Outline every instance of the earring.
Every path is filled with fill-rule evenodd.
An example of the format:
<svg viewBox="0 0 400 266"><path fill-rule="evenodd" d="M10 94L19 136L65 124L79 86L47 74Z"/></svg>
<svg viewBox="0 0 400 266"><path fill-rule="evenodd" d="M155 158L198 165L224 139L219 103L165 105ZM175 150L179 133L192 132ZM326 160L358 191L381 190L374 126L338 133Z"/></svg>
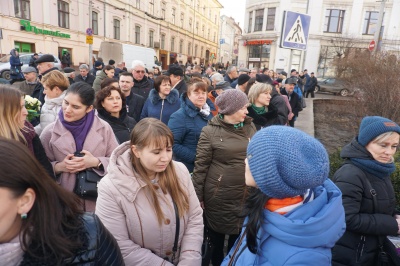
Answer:
<svg viewBox="0 0 400 266"><path fill-rule="evenodd" d="M21 219L24 219L22 220L27 219L28 216L27 213L23 213L22 215L21 213Z"/></svg>

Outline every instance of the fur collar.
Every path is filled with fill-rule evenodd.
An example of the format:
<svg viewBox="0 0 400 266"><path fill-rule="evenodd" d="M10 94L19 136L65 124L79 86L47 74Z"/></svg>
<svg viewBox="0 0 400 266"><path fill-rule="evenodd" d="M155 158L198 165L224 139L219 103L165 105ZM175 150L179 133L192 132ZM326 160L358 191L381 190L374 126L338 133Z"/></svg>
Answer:
<svg viewBox="0 0 400 266"><path fill-rule="evenodd" d="M163 100L159 95L159 93L154 89L152 89L149 94L149 98L151 102L153 105L157 105L158 102ZM174 104L179 98L179 93L176 89L172 89L170 93L167 95L166 99L170 104Z"/></svg>

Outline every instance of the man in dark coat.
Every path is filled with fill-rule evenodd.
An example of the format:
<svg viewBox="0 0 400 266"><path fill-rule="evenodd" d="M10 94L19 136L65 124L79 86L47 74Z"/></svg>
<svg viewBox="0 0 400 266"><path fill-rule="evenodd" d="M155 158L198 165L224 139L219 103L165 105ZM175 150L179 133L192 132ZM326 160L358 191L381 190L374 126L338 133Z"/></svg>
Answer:
<svg viewBox="0 0 400 266"><path fill-rule="evenodd" d="M167 75L170 77L171 83L171 89L175 89L178 90L180 96L181 95L187 91L187 87L186 83L183 79L183 71L181 67L179 65L171 64L168 69Z"/></svg>
<svg viewBox="0 0 400 266"><path fill-rule="evenodd" d="M78 75L74 78L74 82L77 82L82 81L87 83L91 86L93 86L93 83L95 79L95 75L94 77L90 72L89 74L89 67L85 64L83 64L79 66L79 68L80 74Z"/></svg>
<svg viewBox="0 0 400 266"><path fill-rule="evenodd" d="M57 67L54 66L55 59L53 55L49 54L45 54L41 56L34 62L36 63L39 74L39 79L40 81L42 77L48 73L55 70L58 71L59 71Z"/></svg>
<svg viewBox="0 0 400 266"><path fill-rule="evenodd" d="M121 72L119 78L119 85L121 90L124 94L126 97L126 101L128 116L129 116L135 119L135 121L139 121L140 117L145 101L145 99L141 96L134 93L133 94L132 88L134 85L133 77L131 73L125 72Z"/></svg>
<svg viewBox="0 0 400 266"><path fill-rule="evenodd" d="M69 67L70 67L71 63L71 59L70 55L68 51L65 51L63 55L62 56L61 62L62 64L62 68Z"/></svg>
<svg viewBox="0 0 400 266"><path fill-rule="evenodd" d="M29 62L29 66L32 67L34 67L36 70L37 72L37 64L35 62L38 58L39 57L37 53L34 53L31 57Z"/></svg>
<svg viewBox="0 0 400 266"><path fill-rule="evenodd" d="M232 86L232 83L239 77L238 72L236 66L229 66L227 69L226 73L223 80L228 81L232 88L233 87L236 85Z"/></svg>
<svg viewBox="0 0 400 266"><path fill-rule="evenodd" d="M309 88L306 93L305 97L308 98L308 96L311 92L311 98L312 98L316 97L314 96L314 92L315 88L318 83L317 79L314 74L314 72L311 72L310 83Z"/></svg>
<svg viewBox="0 0 400 266"><path fill-rule="evenodd" d="M293 112L294 116L289 122L289 126L294 127L294 123L299 114L299 113L302 109L301 106L301 102L299 97L297 93L295 91L294 93L294 88L297 83L297 79L292 77L285 80L285 87L281 90L281 94L283 95L287 95L289 100L290 105L292 109L292 114Z"/></svg>
<svg viewBox="0 0 400 266"><path fill-rule="evenodd" d="M147 100L150 90L154 88L154 84L152 80L146 77L146 73L145 66L143 62L139 60L134 60L132 63L132 73L134 80L134 85L132 89L133 93L137 94L141 96Z"/></svg>

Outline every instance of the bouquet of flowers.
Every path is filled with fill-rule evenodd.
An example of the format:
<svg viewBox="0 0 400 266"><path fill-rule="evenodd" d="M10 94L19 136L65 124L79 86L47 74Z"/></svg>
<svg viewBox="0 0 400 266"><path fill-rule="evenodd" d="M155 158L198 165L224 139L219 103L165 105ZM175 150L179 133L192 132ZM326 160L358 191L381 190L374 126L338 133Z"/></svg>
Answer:
<svg viewBox="0 0 400 266"><path fill-rule="evenodd" d="M24 98L25 102L25 107L27 110L28 111L27 120L30 122L36 117L40 116L40 112L39 112L41 104L41 103L39 100L28 95L27 94Z"/></svg>

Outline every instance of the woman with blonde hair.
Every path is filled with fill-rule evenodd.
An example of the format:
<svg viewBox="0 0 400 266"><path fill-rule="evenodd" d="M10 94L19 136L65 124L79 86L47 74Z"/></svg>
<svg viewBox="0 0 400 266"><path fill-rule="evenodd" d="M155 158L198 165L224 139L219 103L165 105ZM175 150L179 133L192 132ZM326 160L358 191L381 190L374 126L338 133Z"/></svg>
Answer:
<svg viewBox="0 0 400 266"><path fill-rule="evenodd" d="M41 82L44 88L45 102L41 108L40 117L40 123L35 127L35 131L39 136L45 127L56 120L58 113L61 109L66 90L67 90L70 84L68 80L61 72L57 71L52 71L47 74L43 76Z"/></svg>
<svg viewBox="0 0 400 266"><path fill-rule="evenodd" d="M201 249L203 238L203 226L202 211L193 186L188 170L183 164L172 160L172 148L174 140L172 133L166 125L156 118L144 118L133 129L130 142L125 142L115 149L111 157L107 175L99 182L96 213L109 231L113 234L119 245L126 265L180 265L201 266Z"/></svg>
<svg viewBox="0 0 400 266"><path fill-rule="evenodd" d="M272 125L279 125L278 116L278 112L276 108L269 106L271 98L272 86L268 84L264 83L255 83L250 89L248 93L248 98L251 105L247 108L248 110L248 116L253 117L253 122L257 130Z"/></svg>
<svg viewBox="0 0 400 266"><path fill-rule="evenodd" d="M54 175L51 164L47 158L45 151L38 136L35 132L33 127L26 119L28 113L25 107L25 101L23 95L19 90L7 85L0 85L0 137L15 140L20 142L27 146L32 153L47 171L50 176L54 178Z"/></svg>

